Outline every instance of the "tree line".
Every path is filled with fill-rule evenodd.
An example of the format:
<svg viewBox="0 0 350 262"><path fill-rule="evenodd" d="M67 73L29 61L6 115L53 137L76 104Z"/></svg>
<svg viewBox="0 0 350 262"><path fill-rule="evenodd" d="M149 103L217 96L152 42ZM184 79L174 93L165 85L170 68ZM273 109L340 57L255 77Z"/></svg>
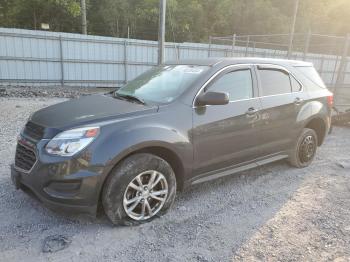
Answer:
<svg viewBox="0 0 350 262"><path fill-rule="evenodd" d="M289 32L293 9L294 0L167 0L166 30L166 41L185 42L207 42L210 35L253 34L276 34ZM157 40L159 0L86 0L87 4L88 34L121 37L126 37L153 40ZM41 22L49 24L52 31L81 33L81 19L80 0L0 0L0 27L4 27L32 29L40 29ZM303 33L311 30L315 33L338 35L345 35L350 32L350 0L301 0L297 19L296 32Z"/></svg>

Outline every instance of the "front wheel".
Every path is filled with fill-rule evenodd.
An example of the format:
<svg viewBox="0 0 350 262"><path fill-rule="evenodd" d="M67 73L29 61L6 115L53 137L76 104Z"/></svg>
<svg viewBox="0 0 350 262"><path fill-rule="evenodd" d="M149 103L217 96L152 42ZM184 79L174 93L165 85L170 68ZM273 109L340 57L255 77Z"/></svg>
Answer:
<svg viewBox="0 0 350 262"><path fill-rule="evenodd" d="M121 162L111 173L105 184L102 195L102 202L105 212L112 223L116 224L131 225L135 225L149 221L166 213L174 201L176 193L176 180L175 175L170 165L164 160L152 154L141 153L130 156Z"/></svg>
<svg viewBox="0 0 350 262"><path fill-rule="evenodd" d="M305 128L304 128L301 134L297 140L294 147L291 152L289 158L289 162L292 166L300 168L306 167L310 165L314 158L316 153L318 142L317 134L316 133L313 129Z"/></svg>

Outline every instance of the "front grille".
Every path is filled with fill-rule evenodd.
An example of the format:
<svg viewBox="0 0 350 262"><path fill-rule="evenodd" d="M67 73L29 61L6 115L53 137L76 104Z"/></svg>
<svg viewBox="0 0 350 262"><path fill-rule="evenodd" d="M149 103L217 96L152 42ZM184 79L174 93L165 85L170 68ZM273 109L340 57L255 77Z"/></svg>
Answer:
<svg viewBox="0 0 350 262"><path fill-rule="evenodd" d="M43 138L44 134L44 127L41 126L29 121L25 126L24 130L24 134L36 140L41 140Z"/></svg>
<svg viewBox="0 0 350 262"><path fill-rule="evenodd" d="M15 166L26 171L28 171L32 168L36 161L36 156L33 150L18 143L17 146L16 151L15 162Z"/></svg>

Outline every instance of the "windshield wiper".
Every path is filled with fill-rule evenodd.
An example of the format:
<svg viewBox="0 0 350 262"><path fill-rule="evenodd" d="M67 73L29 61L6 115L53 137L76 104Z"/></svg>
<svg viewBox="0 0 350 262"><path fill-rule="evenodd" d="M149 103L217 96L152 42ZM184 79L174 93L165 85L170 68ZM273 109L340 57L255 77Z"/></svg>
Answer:
<svg viewBox="0 0 350 262"><path fill-rule="evenodd" d="M123 98L127 100L131 100L137 102L137 103L145 105L146 104L144 100L135 96L124 94L119 94L121 93L114 92L114 97L118 97Z"/></svg>

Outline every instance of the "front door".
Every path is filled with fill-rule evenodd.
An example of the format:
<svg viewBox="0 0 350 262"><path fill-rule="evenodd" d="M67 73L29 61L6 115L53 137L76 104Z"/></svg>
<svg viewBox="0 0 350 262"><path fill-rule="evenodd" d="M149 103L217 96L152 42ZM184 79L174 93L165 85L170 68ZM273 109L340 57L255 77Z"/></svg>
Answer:
<svg viewBox="0 0 350 262"><path fill-rule="evenodd" d="M194 106L193 111L193 132L194 154L194 176L209 172L215 170L228 168L246 162L252 161L259 155L260 117L260 101L257 93L255 73L252 67L248 66L232 66L222 72L209 83L201 92L214 91L228 93L230 102L225 105Z"/></svg>

